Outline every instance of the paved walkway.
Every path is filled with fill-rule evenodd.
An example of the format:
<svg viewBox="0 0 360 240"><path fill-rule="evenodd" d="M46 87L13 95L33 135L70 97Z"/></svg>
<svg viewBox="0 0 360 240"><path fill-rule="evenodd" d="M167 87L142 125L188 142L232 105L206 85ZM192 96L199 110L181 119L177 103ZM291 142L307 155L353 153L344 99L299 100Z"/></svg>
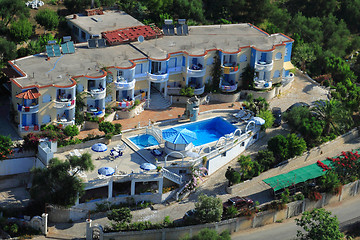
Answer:
<svg viewBox="0 0 360 240"><path fill-rule="evenodd" d="M186 199L180 202L167 206L160 204L155 205L155 210L145 209L132 212L133 216L133 221L141 221L148 220L154 222L159 222L163 220L165 216L169 216L174 220L181 218L185 212L193 208L198 196L203 193L209 195L218 196L224 201L231 196L226 193L225 189L227 182L225 178L225 172L228 165L237 167L236 158L227 165L223 167L205 180L196 192ZM262 179L292 170L323 159L336 155L345 150L349 150L360 147L360 143L355 141L341 145L329 152L325 153L318 158L309 160L301 163L295 161L276 171L269 171L247 183L241 191L232 195L249 195L256 200L263 202L271 199L267 191L268 187L262 183ZM327 91L309 81L304 76L300 76L295 78L295 80L290 90L277 97L270 102L270 107L281 107L283 111L296 102L306 102L310 104L319 99L327 99ZM184 108L176 107L172 107L170 110L158 111L145 110L142 114L132 119L122 120L115 121L122 124L124 129L133 128L139 121L141 125L147 125L149 120L158 121L174 118L183 113ZM85 222L80 222L71 224L67 223L50 225L50 235L57 236L60 234L66 236L83 237L85 233ZM246 150L245 154L253 154L265 147L269 138L278 134L287 134L286 123L281 128L269 129L264 136L252 146ZM212 109L223 109L230 108L233 104L226 103L222 104L201 105L200 110L205 111ZM96 216L92 216L93 222L104 226L108 221L104 214L97 214ZM237 102L232 108L239 109L241 103Z"/></svg>

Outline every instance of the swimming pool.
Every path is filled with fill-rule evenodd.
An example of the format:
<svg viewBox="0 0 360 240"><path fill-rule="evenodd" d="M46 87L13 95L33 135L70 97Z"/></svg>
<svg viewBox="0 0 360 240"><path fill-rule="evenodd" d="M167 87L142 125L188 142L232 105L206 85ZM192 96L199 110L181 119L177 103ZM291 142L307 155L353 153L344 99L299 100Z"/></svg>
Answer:
<svg viewBox="0 0 360 240"><path fill-rule="evenodd" d="M205 120L191 123L179 126L181 128L185 128L196 133L197 137L197 140L192 143L196 146L198 146L203 145L212 142L217 141L218 139L226 134L229 134L233 132L237 129L236 127L220 117L216 117L214 118Z"/></svg>
<svg viewBox="0 0 360 240"><path fill-rule="evenodd" d="M220 117L216 117L210 119L194 122L178 126L176 127L180 128L185 128L196 133L198 139L192 143L196 146L203 145L212 142L217 141L221 137L227 134L234 132L237 128L222 118ZM134 137L128 138L141 149L151 146L158 145L157 140L153 136L144 134L140 135Z"/></svg>
<svg viewBox="0 0 360 240"><path fill-rule="evenodd" d="M135 144L141 149L148 147L157 145L159 144L157 140L151 135L145 134L141 135L140 135L133 137L129 138L129 140L130 140Z"/></svg>

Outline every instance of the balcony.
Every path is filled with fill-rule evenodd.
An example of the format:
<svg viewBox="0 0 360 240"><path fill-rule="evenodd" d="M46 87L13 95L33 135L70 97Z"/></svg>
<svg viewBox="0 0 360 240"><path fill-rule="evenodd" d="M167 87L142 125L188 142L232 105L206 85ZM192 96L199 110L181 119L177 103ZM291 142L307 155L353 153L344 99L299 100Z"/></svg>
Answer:
<svg viewBox="0 0 360 240"><path fill-rule="evenodd" d="M152 73L154 74L148 73L148 78L150 81L160 83L168 81L169 75L169 73L163 73L157 72L159 73Z"/></svg>
<svg viewBox="0 0 360 240"><path fill-rule="evenodd" d="M132 107L134 105L134 101L133 100L131 101L118 101L117 100L116 105L118 108L122 108L123 109Z"/></svg>
<svg viewBox="0 0 360 240"><path fill-rule="evenodd" d="M55 108L60 108L71 109L75 107L75 101L76 103L75 99L57 99L59 100L55 100Z"/></svg>
<svg viewBox="0 0 360 240"><path fill-rule="evenodd" d="M195 88L194 91L194 95L200 95L204 93L205 86L202 87L198 88Z"/></svg>
<svg viewBox="0 0 360 240"><path fill-rule="evenodd" d="M93 99L104 99L106 96L106 89L93 89L89 91L90 94Z"/></svg>
<svg viewBox="0 0 360 240"><path fill-rule="evenodd" d="M200 64L196 65L194 63L191 67L187 68L187 76L190 77L203 77L205 75L206 71L206 67L204 67Z"/></svg>
<svg viewBox="0 0 360 240"><path fill-rule="evenodd" d="M228 85L225 83L223 84L221 84L220 87L221 91L224 92L233 92L237 90L237 84L233 85Z"/></svg>
<svg viewBox="0 0 360 240"><path fill-rule="evenodd" d="M126 79L122 77L118 77L117 81L115 83L116 89L119 90L130 90L134 88L135 86L135 80L131 81L129 81Z"/></svg>
<svg viewBox="0 0 360 240"><path fill-rule="evenodd" d="M18 128L19 132L23 133L30 132L35 132L40 131L40 129L39 125L30 125L26 126L18 125Z"/></svg>
<svg viewBox="0 0 360 240"><path fill-rule="evenodd" d="M283 77L282 80L284 82L289 82L293 80L294 80L294 74L293 73L289 73L289 76Z"/></svg>
<svg viewBox="0 0 360 240"><path fill-rule="evenodd" d="M235 62L233 63L225 63L222 67L223 73L226 74L234 74L238 72L239 71L239 67Z"/></svg>
<svg viewBox="0 0 360 240"><path fill-rule="evenodd" d="M29 106L18 105L18 111L28 113L35 113L39 111L39 105L38 104Z"/></svg>
<svg viewBox="0 0 360 240"><path fill-rule="evenodd" d="M146 73L141 73L135 74L134 78L135 76L135 79L141 79L142 80L146 78L147 77L147 73L145 72Z"/></svg>
<svg viewBox="0 0 360 240"><path fill-rule="evenodd" d="M271 71L273 68L273 61L269 62L267 62L259 61L255 63L255 70L258 71Z"/></svg>
<svg viewBox="0 0 360 240"><path fill-rule="evenodd" d="M75 119L71 120L65 119L67 118L63 118L58 121L56 123L59 128L65 128L67 126L76 124L75 123Z"/></svg>
<svg viewBox="0 0 360 240"><path fill-rule="evenodd" d="M255 82L254 80L254 85L255 89L262 90L270 89L272 86L272 82L270 81L260 80L256 80Z"/></svg>

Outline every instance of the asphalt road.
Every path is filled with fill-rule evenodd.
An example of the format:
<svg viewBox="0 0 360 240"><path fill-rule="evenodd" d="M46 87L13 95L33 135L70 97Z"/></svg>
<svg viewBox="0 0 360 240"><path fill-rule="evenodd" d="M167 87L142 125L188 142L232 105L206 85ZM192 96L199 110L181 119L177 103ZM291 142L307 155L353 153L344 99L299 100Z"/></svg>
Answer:
<svg viewBox="0 0 360 240"><path fill-rule="evenodd" d="M295 239L297 231L301 229L300 227L296 226L295 222L294 218L288 219L282 223L278 223L267 225L262 227L236 233L232 235L232 240L244 240L242 239L251 240L261 240L266 239L270 240L277 239L286 240ZM356 210L360 208L360 199L358 196L344 202L340 202L335 205L325 207L326 210L331 211L334 215L338 217L341 226L345 224L353 223L359 221L359 211Z"/></svg>

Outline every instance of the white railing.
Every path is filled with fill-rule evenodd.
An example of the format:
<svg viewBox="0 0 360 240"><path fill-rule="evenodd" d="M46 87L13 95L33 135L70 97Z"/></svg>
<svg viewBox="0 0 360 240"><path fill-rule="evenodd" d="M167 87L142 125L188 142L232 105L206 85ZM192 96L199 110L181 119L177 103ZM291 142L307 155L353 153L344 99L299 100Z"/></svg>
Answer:
<svg viewBox="0 0 360 240"><path fill-rule="evenodd" d="M273 68L273 61L269 62L263 62L259 61L255 63L255 70L258 71L271 71Z"/></svg>
<svg viewBox="0 0 360 240"><path fill-rule="evenodd" d="M179 197L184 191L187 186L187 184L184 184L184 186L176 192L175 199L177 202L179 199ZM189 182L190 184L190 181Z"/></svg>
<svg viewBox="0 0 360 240"><path fill-rule="evenodd" d="M168 87L167 92L168 94L172 94L176 95L180 94L180 92L181 88L179 87Z"/></svg>
<svg viewBox="0 0 360 240"><path fill-rule="evenodd" d="M238 86L237 85L237 84L233 85L220 85L220 88L222 92L232 92L236 91Z"/></svg>
<svg viewBox="0 0 360 240"><path fill-rule="evenodd" d="M28 106L21 106L21 105L19 106L20 108L17 109L22 112L35 113L39 111L39 105L37 104L38 105ZM21 108L21 111L20 109Z"/></svg>
<svg viewBox="0 0 360 240"><path fill-rule="evenodd" d="M70 109L75 107L75 101L77 100L73 99L65 102L63 102L56 100L55 101L55 108L66 108Z"/></svg>
<svg viewBox="0 0 360 240"><path fill-rule="evenodd" d="M260 80L256 80L258 81L254 81L254 88L257 89L270 89L272 86L272 82L270 81Z"/></svg>
<svg viewBox="0 0 360 240"><path fill-rule="evenodd" d="M222 67L224 74L234 74L238 72L239 70L239 66L237 64L234 66L229 66L223 65Z"/></svg>
<svg viewBox="0 0 360 240"><path fill-rule="evenodd" d="M293 73L289 73L289 76L283 77L283 80L286 81L292 81L294 78L294 74Z"/></svg>
<svg viewBox="0 0 360 240"><path fill-rule="evenodd" d="M178 184L181 184L182 182L182 176L179 175L170 171L165 168L162 168L162 170L163 176L174 182Z"/></svg>
<svg viewBox="0 0 360 240"><path fill-rule="evenodd" d="M38 125L34 125L24 126L18 125L19 132L39 131L40 130L40 126Z"/></svg>
<svg viewBox="0 0 360 240"><path fill-rule="evenodd" d="M90 90L91 97L94 99L104 99L106 96L106 89L105 89L101 91L99 90L101 89L97 89L95 90Z"/></svg>
<svg viewBox="0 0 360 240"><path fill-rule="evenodd" d="M203 77L205 75L206 71L206 67L201 68L203 69L194 70L196 69L187 68L187 73L188 77Z"/></svg>
<svg viewBox="0 0 360 240"><path fill-rule="evenodd" d="M75 121L73 120L68 120L66 121L57 121L57 123L58 127L63 128L65 128L67 126L76 124L75 123Z"/></svg>
<svg viewBox="0 0 360 240"><path fill-rule="evenodd" d="M194 91L194 95L200 95L204 93L205 86L204 86L200 88L195 88Z"/></svg>
<svg viewBox="0 0 360 240"><path fill-rule="evenodd" d="M158 74L154 74L148 73L148 78L150 81L157 82L163 82L167 81L169 77L169 73Z"/></svg>
<svg viewBox="0 0 360 240"><path fill-rule="evenodd" d="M135 80L129 81L128 80L124 78L119 76L117 79L117 81L115 83L116 88L119 90L129 90L134 88L135 86Z"/></svg>
<svg viewBox="0 0 360 240"><path fill-rule="evenodd" d="M162 133L161 129L153 126L148 126L150 127L146 127L146 134L151 135L157 140L159 144L163 142Z"/></svg>

